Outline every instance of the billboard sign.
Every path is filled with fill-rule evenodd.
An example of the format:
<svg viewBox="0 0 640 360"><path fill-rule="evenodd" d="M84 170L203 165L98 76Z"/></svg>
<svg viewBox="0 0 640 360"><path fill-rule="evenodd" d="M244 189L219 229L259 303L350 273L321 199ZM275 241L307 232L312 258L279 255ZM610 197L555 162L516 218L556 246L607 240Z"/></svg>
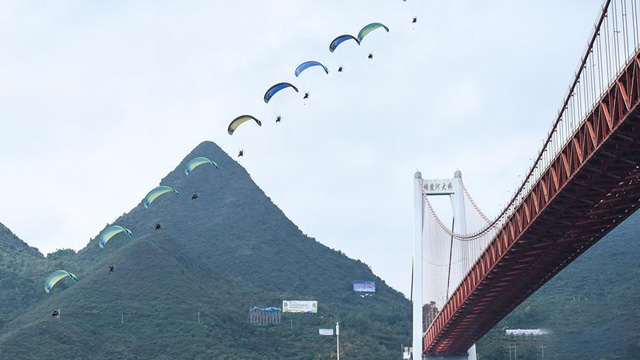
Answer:
<svg viewBox="0 0 640 360"><path fill-rule="evenodd" d="M311 301L289 300L283 300L283 312L286 313L313 313L313 314L317 313L317 301Z"/></svg>
<svg viewBox="0 0 640 360"><path fill-rule="evenodd" d="M541 329L507 329L506 331L506 335L515 336L538 336L550 334L547 330Z"/></svg>
<svg viewBox="0 0 640 360"><path fill-rule="evenodd" d="M423 184L426 195L450 195L455 192L454 187L454 179L436 179L434 180L423 180Z"/></svg>
<svg viewBox="0 0 640 360"><path fill-rule="evenodd" d="M334 335L334 331L331 327L331 329L319 329L319 335L328 336L332 336Z"/></svg>
<svg viewBox="0 0 640 360"><path fill-rule="evenodd" d="M371 281L354 281L353 284L353 291L361 293L375 293L376 289L375 284L375 282Z"/></svg>

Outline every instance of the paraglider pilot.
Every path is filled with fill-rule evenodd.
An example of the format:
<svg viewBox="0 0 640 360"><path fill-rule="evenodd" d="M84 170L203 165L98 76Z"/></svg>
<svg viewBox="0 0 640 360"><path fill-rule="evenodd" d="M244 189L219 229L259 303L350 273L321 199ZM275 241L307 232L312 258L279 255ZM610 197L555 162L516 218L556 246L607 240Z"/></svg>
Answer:
<svg viewBox="0 0 640 360"><path fill-rule="evenodd" d="M109 273L110 273L114 272L115 266L114 264L110 264L108 268L109 269Z"/></svg>
<svg viewBox="0 0 640 360"><path fill-rule="evenodd" d="M156 223L155 227L155 231L159 231L161 229L161 225L160 223Z"/></svg>

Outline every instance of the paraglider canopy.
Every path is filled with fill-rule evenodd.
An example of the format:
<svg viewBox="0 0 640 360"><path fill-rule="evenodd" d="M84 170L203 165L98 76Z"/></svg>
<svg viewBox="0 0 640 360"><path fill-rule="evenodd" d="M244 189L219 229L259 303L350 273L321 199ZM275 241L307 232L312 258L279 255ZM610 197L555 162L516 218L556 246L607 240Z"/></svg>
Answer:
<svg viewBox="0 0 640 360"><path fill-rule="evenodd" d="M192 170L201 165L206 164L210 164L217 170L219 169L218 165L214 162L206 157L196 157L188 162L186 166L184 171L187 176L189 175Z"/></svg>
<svg viewBox="0 0 640 360"><path fill-rule="evenodd" d="M116 235L122 232L125 232L129 238L132 238L132 232L129 230L121 226L115 225L109 227L102 231L99 237L99 244L100 248L103 248L110 239Z"/></svg>
<svg viewBox="0 0 640 360"><path fill-rule="evenodd" d="M358 34L358 42L362 42L365 36L366 36L373 31L377 29L382 28L386 30L386 32L389 32L389 28L383 24L381 23L371 23L362 28Z"/></svg>
<svg viewBox="0 0 640 360"><path fill-rule="evenodd" d="M276 84L269 88L266 92L264 96L264 103L268 103L275 94L282 90L290 87L294 89L297 93L299 91L298 90L295 86L290 83L285 82L281 82L281 83Z"/></svg>
<svg viewBox="0 0 640 360"><path fill-rule="evenodd" d="M262 125L260 121L256 118L254 116L248 115L241 115L236 118L230 123L228 127L228 131L229 135L232 135L239 126L245 122L250 120L254 120L260 127Z"/></svg>
<svg viewBox="0 0 640 360"><path fill-rule="evenodd" d="M64 270L57 270L50 274L48 278L46 280L44 284L44 288L47 293L49 293L56 283L57 283L61 280L67 277L71 279L73 283L77 283L77 278L75 275Z"/></svg>
<svg viewBox="0 0 640 360"><path fill-rule="evenodd" d="M329 72L328 68L326 66L319 62L315 61L308 61L301 64L296 68L295 72L295 76L298 77L302 72L311 67L318 66L322 67L327 75Z"/></svg>
<svg viewBox="0 0 640 360"><path fill-rule="evenodd" d="M337 37L331 42L329 48L330 52L334 52L337 47L342 43L348 40L353 40L360 45L360 40L351 35L346 34Z"/></svg>
<svg viewBox="0 0 640 360"><path fill-rule="evenodd" d="M149 192L145 198L143 204L145 208L149 208L152 202L153 202L160 196L164 194L169 192L173 192L177 198L178 196L179 198L179 193L174 189L168 186L159 186Z"/></svg>

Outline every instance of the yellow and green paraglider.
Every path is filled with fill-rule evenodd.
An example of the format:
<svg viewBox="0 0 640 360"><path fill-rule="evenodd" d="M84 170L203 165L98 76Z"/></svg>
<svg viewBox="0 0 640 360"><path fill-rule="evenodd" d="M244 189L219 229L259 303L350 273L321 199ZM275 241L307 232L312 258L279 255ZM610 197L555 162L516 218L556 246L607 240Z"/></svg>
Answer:
<svg viewBox="0 0 640 360"><path fill-rule="evenodd" d="M232 135L239 126L247 121L252 120L253 120L260 126L262 125L260 121L256 118L250 115L241 115L236 118L230 123L228 127L228 131L229 135Z"/></svg>
<svg viewBox="0 0 640 360"><path fill-rule="evenodd" d="M132 238L132 233L130 230L118 225L114 225L109 227L102 231L99 237L99 244L100 248L104 248L104 247L109 240L116 235L123 232L130 238Z"/></svg>
<svg viewBox="0 0 640 360"><path fill-rule="evenodd" d="M58 270L50 274L44 284L44 288L47 293L50 293L51 289L61 280L68 277L73 283L77 283L77 277L73 274L64 270Z"/></svg>
<svg viewBox="0 0 640 360"><path fill-rule="evenodd" d="M358 42L360 43L363 41L364 37L368 35L368 34L377 29L382 28L388 32L389 32L389 28L383 24L381 23L372 23L363 27L358 34L357 39L358 37Z"/></svg>
<svg viewBox="0 0 640 360"><path fill-rule="evenodd" d="M174 193L176 197L179 197L179 193L174 189L168 186L159 186L149 192L146 196L143 203L144 207L147 208L160 196L167 193L172 192Z"/></svg>
<svg viewBox="0 0 640 360"><path fill-rule="evenodd" d="M214 162L206 157L196 157L188 162L186 166L184 171L187 176L191 173L192 170L201 165L206 164L210 164L217 170L219 169L218 165Z"/></svg>

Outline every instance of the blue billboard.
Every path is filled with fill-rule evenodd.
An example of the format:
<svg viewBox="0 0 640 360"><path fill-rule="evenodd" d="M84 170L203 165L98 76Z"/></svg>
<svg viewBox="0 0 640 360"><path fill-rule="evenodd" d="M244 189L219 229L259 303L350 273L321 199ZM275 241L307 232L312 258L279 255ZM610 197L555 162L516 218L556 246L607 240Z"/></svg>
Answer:
<svg viewBox="0 0 640 360"><path fill-rule="evenodd" d="M374 281L353 281L353 291L360 293L375 293L376 289Z"/></svg>

